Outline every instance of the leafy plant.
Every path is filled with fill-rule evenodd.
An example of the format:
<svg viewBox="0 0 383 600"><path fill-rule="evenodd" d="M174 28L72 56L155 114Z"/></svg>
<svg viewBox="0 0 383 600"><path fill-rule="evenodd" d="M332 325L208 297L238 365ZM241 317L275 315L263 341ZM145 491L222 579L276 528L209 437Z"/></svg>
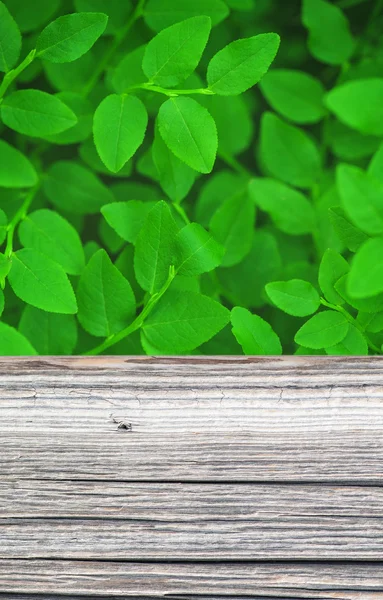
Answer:
<svg viewBox="0 0 383 600"><path fill-rule="evenodd" d="M192 0L37 0L31 4L15 0L0 1L0 247L0 354L185 354L381 354L383 341L383 2L379 0Z"/></svg>

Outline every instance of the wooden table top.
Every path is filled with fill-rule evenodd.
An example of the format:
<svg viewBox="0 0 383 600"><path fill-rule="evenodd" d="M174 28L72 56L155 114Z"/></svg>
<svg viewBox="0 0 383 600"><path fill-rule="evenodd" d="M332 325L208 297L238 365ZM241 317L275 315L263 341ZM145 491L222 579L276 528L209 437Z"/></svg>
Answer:
<svg viewBox="0 0 383 600"><path fill-rule="evenodd" d="M0 599L116 598L275 599L383 600L383 359L378 357L78 357L0 358Z"/></svg>

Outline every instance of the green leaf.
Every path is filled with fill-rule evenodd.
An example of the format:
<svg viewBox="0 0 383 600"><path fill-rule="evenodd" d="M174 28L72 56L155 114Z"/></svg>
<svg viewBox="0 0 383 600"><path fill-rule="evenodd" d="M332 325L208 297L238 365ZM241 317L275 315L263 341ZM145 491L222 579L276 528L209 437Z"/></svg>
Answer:
<svg viewBox="0 0 383 600"><path fill-rule="evenodd" d="M5 305L5 301L3 292L0 288L0 318L4 310Z"/></svg>
<svg viewBox="0 0 383 600"><path fill-rule="evenodd" d="M0 355L5 356L24 356L36 355L37 353L28 340L14 328L0 321Z"/></svg>
<svg viewBox="0 0 383 600"><path fill-rule="evenodd" d="M114 91L119 94L128 92L132 88L146 82L147 80L142 69L142 63L146 48L146 45L142 45L131 52L125 55L117 65L113 72L111 81Z"/></svg>
<svg viewBox="0 0 383 600"><path fill-rule="evenodd" d="M172 261L175 237L177 236L178 229L168 206L165 202L162 201L157 203L149 213L136 241L134 260L134 267L137 280L143 289L150 292L151 294L158 292L167 279Z"/></svg>
<svg viewBox="0 0 383 600"><path fill-rule="evenodd" d="M235 95L240 94L257 84L266 73L273 61L277 53L280 42L279 36L275 33L266 33L243 39L238 40L231 43L217 53L211 60L208 66L207 79L210 90L219 95Z"/></svg>
<svg viewBox="0 0 383 600"><path fill-rule="evenodd" d="M88 100L79 94L72 92L61 92L55 96L66 104L73 112L77 119L77 123L70 128L58 134L43 136L51 143L59 145L65 145L76 144L85 140L89 137L92 131L93 106Z"/></svg>
<svg viewBox="0 0 383 600"><path fill-rule="evenodd" d="M269 324L259 316L251 314L248 310L240 307L234 307L231 312L232 332L246 355L278 355L282 354L282 349L280 341L277 335Z"/></svg>
<svg viewBox="0 0 383 600"><path fill-rule="evenodd" d="M217 302L206 296L192 292L172 292L168 291L157 304L145 322L142 329L149 342L159 349L179 353L193 350L213 337L229 322L230 312Z"/></svg>
<svg viewBox="0 0 383 600"><path fill-rule="evenodd" d="M368 354L368 347L367 342L363 334L354 326L350 323L348 332L344 339L339 343L333 346L326 348L326 353L329 355L347 355L362 356Z"/></svg>
<svg viewBox="0 0 383 600"><path fill-rule="evenodd" d="M79 154L81 158L87 166L97 173L110 176L110 177L125 178L129 177L132 173L132 162L130 159L118 173L113 173L105 166L98 153L92 138L88 138L79 148Z"/></svg>
<svg viewBox="0 0 383 600"><path fill-rule="evenodd" d="M156 132L152 148L152 156L159 178L159 182L163 190L173 202L178 203L182 201L188 194L195 180L195 171L174 155L166 145L161 136Z"/></svg>
<svg viewBox="0 0 383 600"><path fill-rule="evenodd" d="M213 25L216 25L225 19L228 15L229 11L225 3L221 0L193 0L193 3L188 0L149 0L145 6L144 17L147 25L157 32L178 22L197 16L204 15L210 18Z"/></svg>
<svg viewBox="0 0 383 600"><path fill-rule="evenodd" d="M334 119L327 122L325 133L329 145L333 154L339 159L347 161L356 161L362 158L369 157L379 147L379 140L376 136L363 134Z"/></svg>
<svg viewBox="0 0 383 600"><path fill-rule="evenodd" d="M311 188L320 175L321 165L321 159L318 149L309 136L300 129L286 123L272 113L264 113L261 123L260 155L262 164L272 176L296 187Z"/></svg>
<svg viewBox="0 0 383 600"><path fill-rule="evenodd" d="M353 252L356 252L361 245L369 237L352 224L342 207L333 207L329 209L329 214L330 220L341 241L347 248Z"/></svg>
<svg viewBox="0 0 383 600"><path fill-rule="evenodd" d="M285 281L273 282L266 285L265 289L268 296L273 303L279 308L288 314L299 317L302 317L310 315L317 311L320 305L320 298L318 292L309 282L298 279L294 279L289 281Z"/></svg>
<svg viewBox="0 0 383 600"><path fill-rule="evenodd" d="M226 251L222 263L223 266L231 266L240 262L249 252L252 244L254 232L255 212L255 208L254 204L247 193L239 193L226 199L214 214L210 222L210 229L216 240L222 244Z"/></svg>
<svg viewBox="0 0 383 600"><path fill-rule="evenodd" d="M196 220L205 226L209 225L211 219L218 208L229 198L245 192L247 187L248 181L245 177L239 176L231 171L220 171L211 175L206 181L200 192L197 201L195 214Z"/></svg>
<svg viewBox="0 0 383 600"><path fill-rule="evenodd" d="M249 186L250 196L258 207L265 212L269 213L275 225L282 231L288 234L295 235L302 235L310 233L314 230L315 222L315 215L313 207L305 196L300 192L276 180L265 178L255 178L250 181Z"/></svg>
<svg viewBox="0 0 383 600"><path fill-rule="evenodd" d="M113 202L114 198L109 189L89 170L73 162L67 161L60 161L53 164L49 169L43 185L45 193L51 202L58 208L68 212L82 215L97 213L103 205Z"/></svg>
<svg viewBox="0 0 383 600"><path fill-rule="evenodd" d="M191 75L197 67L207 43L211 28L211 19L203 15L190 18L175 24L161 31L147 45L142 64L142 68L150 83L166 87L174 87Z"/></svg>
<svg viewBox="0 0 383 600"><path fill-rule="evenodd" d="M47 26L42 32L38 38L36 46L37 56L46 60L56 63L63 63L75 61L90 50L90 49L105 30L108 20L107 14L99 13L95 13L85 12L81 13L67 14L58 18Z"/></svg>
<svg viewBox="0 0 383 600"><path fill-rule="evenodd" d="M5 241L7 233L7 228L8 220L6 215L3 210L0 209L0 246Z"/></svg>
<svg viewBox="0 0 383 600"><path fill-rule="evenodd" d="M326 105L337 117L344 124L365 134L383 136L383 78L372 78L346 82L342 85L331 90L326 97Z"/></svg>
<svg viewBox="0 0 383 600"><path fill-rule="evenodd" d="M144 224L149 213L156 203L151 202L146 202L134 200L124 202L113 202L102 207L101 211L108 224L113 228L122 239L132 243L136 243L137 237Z"/></svg>
<svg viewBox="0 0 383 600"><path fill-rule="evenodd" d="M101 249L91 257L80 278L77 292L78 304L78 319L85 330L95 336L106 337L119 332L131 322L135 312L135 298L130 284L113 264L105 251Z"/></svg>
<svg viewBox="0 0 383 600"><path fill-rule="evenodd" d="M300 345L310 348L317 349L327 348L341 342L347 335L349 328L349 323L344 315L338 312L327 310L315 315L301 327L295 336L295 342Z"/></svg>
<svg viewBox="0 0 383 600"><path fill-rule="evenodd" d="M313 76L302 71L285 69L273 69L266 74L260 83L260 87L262 92L273 109L280 113L282 116L298 124L315 123L319 121L325 116L326 112L323 102L323 98L325 90L321 82Z"/></svg>
<svg viewBox="0 0 383 600"><path fill-rule="evenodd" d="M226 96L210 95L204 97L204 104L209 111L216 124L218 134L219 150L230 155L235 156L248 149L251 143L254 132L254 125L252 116L248 105L243 96Z"/></svg>
<svg viewBox="0 0 383 600"><path fill-rule="evenodd" d="M75 0L75 7L78 12L86 12L103 13L108 16L108 23L105 31L105 35L114 35L118 33L123 25L127 21L132 10L132 5L130 0Z"/></svg>
<svg viewBox="0 0 383 600"><path fill-rule="evenodd" d="M74 275L79 275L82 271L85 265L85 260L84 253L80 237L74 227L65 219L57 213L47 209L40 209L28 215L21 223L18 231L21 244L25 247L34 249L49 257L62 266L65 272Z"/></svg>
<svg viewBox="0 0 383 600"><path fill-rule="evenodd" d="M339 279L335 285L336 290L349 305L359 311L367 313L376 313L383 310L383 294L379 294L368 298L356 298L349 295L347 289L348 285L348 276L344 275Z"/></svg>
<svg viewBox="0 0 383 600"><path fill-rule="evenodd" d="M64 315L51 313L40 310L31 306L26 306L24 310L20 321L19 330L34 346L40 355L63 355L72 354L77 344L77 327L75 319L72 315Z"/></svg>
<svg viewBox="0 0 383 600"><path fill-rule="evenodd" d="M39 137L56 134L66 130L74 126L77 122L77 117L69 107L56 96L37 90L30 89L17 91L7 96L1 104L1 118L6 125L19 133L30 136Z"/></svg>
<svg viewBox="0 0 383 600"><path fill-rule="evenodd" d="M345 303L342 297L336 290L335 287L336 282L344 275L348 273L349 269L348 263L341 254L330 248L324 253L319 266L318 283L327 301L336 305Z"/></svg>
<svg viewBox="0 0 383 600"><path fill-rule="evenodd" d="M52 18L60 6L61 0L38 0L38 2L26 2L23 0L7 0L7 6L17 23L22 33L28 33L36 30L40 28ZM0 16L0 22L2 19Z"/></svg>
<svg viewBox="0 0 383 600"><path fill-rule="evenodd" d="M38 180L37 174L33 166L27 158L18 150L13 147L3 140L0 140L0 187L7 188L16 188L31 187L37 184Z"/></svg>
<svg viewBox="0 0 383 600"><path fill-rule="evenodd" d="M374 177L378 179L383 183L383 143L381 143L371 160L368 169L368 173Z"/></svg>
<svg viewBox="0 0 383 600"><path fill-rule="evenodd" d="M190 223L178 232L175 241L175 265L177 273L186 277L190 277L204 273L212 270L219 266L225 253L225 249L198 223Z"/></svg>
<svg viewBox="0 0 383 600"><path fill-rule="evenodd" d="M350 296L357 298L367 298L379 294L383 292L383 238L373 238L366 241L360 248L354 256L347 282L347 290Z"/></svg>
<svg viewBox="0 0 383 600"><path fill-rule="evenodd" d="M71 285L67 276L61 266L43 254L33 249L28 248L17 251L13 255L12 266L8 276L10 284L15 294L23 301L45 311L66 314L73 314L77 312L77 305L75 296Z"/></svg>
<svg viewBox="0 0 383 600"><path fill-rule="evenodd" d="M339 194L341 198L344 210L355 226L370 235L378 235L383 233L383 183L356 166L342 164L337 167L337 186Z"/></svg>
<svg viewBox="0 0 383 600"><path fill-rule="evenodd" d="M21 50L22 40L19 28L13 17L12 17L4 3L0 1L0 72L4 72L6 73L12 69L18 60Z"/></svg>
<svg viewBox="0 0 383 600"><path fill-rule="evenodd" d="M186 97L169 98L161 107L158 116L158 124L160 133L165 143L176 156L192 168L202 173L210 173L213 168L218 147L217 130L213 119L207 110L194 100Z"/></svg>
<svg viewBox="0 0 383 600"><path fill-rule="evenodd" d="M124 94L119 95L113 94L106 97L98 107L95 113L93 127L95 145L101 159L110 171L117 173L135 153L143 141L148 121L148 116L144 105L138 98Z"/></svg>
<svg viewBox="0 0 383 600"><path fill-rule="evenodd" d="M352 55L355 47L355 42L350 32L349 23L340 8L325 0L303 0L302 19L303 24L309 31L308 46L311 53L317 60L333 65L341 65L348 61Z"/></svg>
<svg viewBox="0 0 383 600"><path fill-rule="evenodd" d="M275 237L269 232L262 229L257 229L254 234L252 246L249 252L242 262L232 267L217 270L218 277L223 286L225 291L231 299L232 304L237 304L251 308L260 308L266 304L267 299L264 289L266 284L280 278L282 274L281 270L282 264L280 252Z"/></svg>

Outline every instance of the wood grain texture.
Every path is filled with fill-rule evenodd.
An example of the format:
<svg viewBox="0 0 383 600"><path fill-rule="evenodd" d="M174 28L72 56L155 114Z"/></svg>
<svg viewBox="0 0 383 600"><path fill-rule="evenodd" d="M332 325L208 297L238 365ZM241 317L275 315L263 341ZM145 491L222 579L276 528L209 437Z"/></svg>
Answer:
<svg viewBox="0 0 383 600"><path fill-rule="evenodd" d="M242 597L267 598L292 598L340 600L381 600L383 592L383 573L380 565L331 565L315 564L311 565L271 564L154 564L68 561L64 564L59 560L43 561L28 561L0 560L0 589L8 594L19 593L27 588L30 594L39 593L43 589L50 599L69 595L97 597L161 597L200 598L204 596L218 598Z"/></svg>
<svg viewBox="0 0 383 600"><path fill-rule="evenodd" d="M179 359L139 357L126 359L114 358L79 359L73 358L26 359L19 361L0 360L0 427L1 477L104 480L229 481L349 482L362 483L381 482L383 415L383 361L371 357L342 359L321 357L247 358L185 358ZM111 416L132 422L132 431L119 431Z"/></svg>
<svg viewBox="0 0 383 600"><path fill-rule="evenodd" d="M380 358L288 357L204 357L188 358L151 357L41 358L0 359L0 599L117 598L256 598L367 600L383 599L383 437L383 362ZM128 429L118 429L120 420L127 424Z"/></svg>

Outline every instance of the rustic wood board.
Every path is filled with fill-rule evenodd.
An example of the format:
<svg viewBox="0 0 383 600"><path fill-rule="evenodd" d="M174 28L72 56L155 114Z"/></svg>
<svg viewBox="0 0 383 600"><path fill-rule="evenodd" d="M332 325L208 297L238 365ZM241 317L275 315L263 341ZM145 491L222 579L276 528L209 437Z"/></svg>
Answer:
<svg viewBox="0 0 383 600"><path fill-rule="evenodd" d="M0 358L0 598L151 598L292 598L358 600L383 599L383 362L380 358L290 357L238 357L164 358L135 357L53 358ZM128 429L117 428L121 420Z"/></svg>

